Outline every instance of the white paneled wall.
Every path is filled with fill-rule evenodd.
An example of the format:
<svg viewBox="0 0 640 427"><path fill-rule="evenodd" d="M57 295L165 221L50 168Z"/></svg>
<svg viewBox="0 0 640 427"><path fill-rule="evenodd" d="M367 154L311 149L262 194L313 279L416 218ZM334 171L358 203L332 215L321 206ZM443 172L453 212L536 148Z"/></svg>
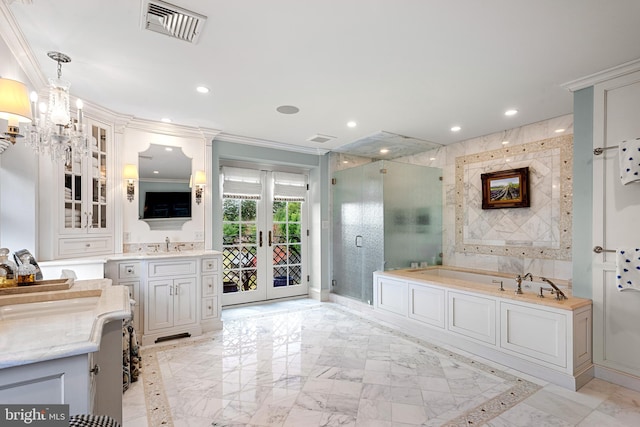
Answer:
<svg viewBox="0 0 640 427"><path fill-rule="evenodd" d="M600 368L595 375L638 389L640 388L640 379L622 375L618 373L640 377L640 291L619 291L616 286L615 253L605 252L601 254L593 253L594 349L594 362ZM640 182L622 186L620 179L618 149L609 149L599 156L594 156L593 165L594 184L593 219L593 244L611 250L628 247L640 247ZM622 141L640 137L640 71L594 85L594 147L609 147L618 145Z"/></svg>

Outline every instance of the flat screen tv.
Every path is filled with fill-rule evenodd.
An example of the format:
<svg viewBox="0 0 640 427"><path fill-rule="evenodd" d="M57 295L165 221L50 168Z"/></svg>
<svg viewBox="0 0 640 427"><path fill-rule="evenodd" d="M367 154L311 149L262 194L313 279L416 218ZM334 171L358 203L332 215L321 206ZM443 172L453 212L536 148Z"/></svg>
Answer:
<svg viewBox="0 0 640 427"><path fill-rule="evenodd" d="M191 192L146 192L143 218L147 219L160 218L187 218L191 217Z"/></svg>

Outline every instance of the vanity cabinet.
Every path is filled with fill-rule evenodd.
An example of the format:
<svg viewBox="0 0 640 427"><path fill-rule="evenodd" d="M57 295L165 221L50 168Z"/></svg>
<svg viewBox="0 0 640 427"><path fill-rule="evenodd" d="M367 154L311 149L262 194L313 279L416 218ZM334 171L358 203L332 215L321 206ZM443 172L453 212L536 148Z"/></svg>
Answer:
<svg viewBox="0 0 640 427"><path fill-rule="evenodd" d="M221 283L220 277L219 262L219 258L206 258L201 260L202 264L202 286L201 290L202 296L202 320L214 320L219 317L221 301L218 292L218 284Z"/></svg>
<svg viewBox="0 0 640 427"><path fill-rule="evenodd" d="M113 146L111 125L92 120L87 120L87 148L85 153L72 149L66 161L54 163L45 158L48 163L40 162L39 202L41 207L39 217L40 229L42 233L40 241L39 258L45 260L113 253L113 205L112 200L113 188ZM44 209L45 205L54 209Z"/></svg>
<svg viewBox="0 0 640 427"><path fill-rule="evenodd" d="M196 304L197 297L196 292L196 277L183 278L151 280L147 283L146 316L146 322L145 335L161 331L166 332L172 328L186 325L195 324L197 320L196 311L197 311Z"/></svg>
<svg viewBox="0 0 640 427"><path fill-rule="evenodd" d="M0 401L4 404L69 404L69 415L82 414L101 414L109 416L122 423L122 320L113 320L103 326L99 352L86 353L2 369L0 373Z"/></svg>
<svg viewBox="0 0 640 427"><path fill-rule="evenodd" d="M137 301L134 310L134 327L141 337L142 344L146 345L174 337L191 335L195 336L204 332L221 328L221 282L220 277L221 255L218 251L205 251L193 256L177 252L151 256L142 256L131 253L131 259L127 259L127 253L107 262L106 275L113 280L115 284L128 286L132 297Z"/></svg>
<svg viewBox="0 0 640 427"><path fill-rule="evenodd" d="M135 330L141 333L141 319L140 314L142 303L140 297L141 293L140 289L140 285L142 277L142 262L132 260L119 262L108 262L105 271L105 277L112 279L113 285L118 285L125 286L129 292L129 298L136 301L132 308L132 322Z"/></svg>

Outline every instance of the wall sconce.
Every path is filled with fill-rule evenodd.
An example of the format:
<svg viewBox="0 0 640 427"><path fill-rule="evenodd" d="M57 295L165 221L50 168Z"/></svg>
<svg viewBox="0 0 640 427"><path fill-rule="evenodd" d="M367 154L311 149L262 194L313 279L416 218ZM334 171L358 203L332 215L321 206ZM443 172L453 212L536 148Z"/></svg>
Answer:
<svg viewBox="0 0 640 427"><path fill-rule="evenodd" d="M138 178L138 172L136 164L126 164L124 169L123 176L127 183L127 198L129 202L132 202L134 197L135 191L135 182Z"/></svg>
<svg viewBox="0 0 640 427"><path fill-rule="evenodd" d="M32 121L32 114L29 93L25 84L15 80L0 78L0 118L8 121L8 130L3 134L7 136L0 136L0 153L10 145L2 140L7 140L12 144L16 144L16 139L24 136L20 134L19 123L24 122L28 123Z"/></svg>
<svg viewBox="0 0 640 427"><path fill-rule="evenodd" d="M196 203L200 204L202 200L202 196L204 188L206 184L206 179L205 172L201 170L197 170L195 174L195 178L193 180L193 184L195 185L195 189Z"/></svg>

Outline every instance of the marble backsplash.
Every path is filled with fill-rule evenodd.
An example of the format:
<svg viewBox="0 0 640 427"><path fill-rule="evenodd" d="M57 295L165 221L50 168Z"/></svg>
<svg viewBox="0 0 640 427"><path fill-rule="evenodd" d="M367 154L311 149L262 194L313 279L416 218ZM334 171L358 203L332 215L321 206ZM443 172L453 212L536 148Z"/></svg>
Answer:
<svg viewBox="0 0 640 427"><path fill-rule="evenodd" d="M166 242L143 242L141 243L127 243L123 245L123 253L143 253L166 252L178 252L183 251L204 250L205 247L204 242L170 242L167 248Z"/></svg>
<svg viewBox="0 0 640 427"><path fill-rule="evenodd" d="M517 274L528 272L538 276L570 280L572 273L571 253L572 197L572 186L553 187L555 180L564 173L571 177L572 173L570 166L560 166L561 162L572 159L572 150L565 147L565 159L561 154L561 147L538 147L527 154L515 155L522 148L532 147L544 140L573 140L573 114L559 117L460 142L397 160L402 162L442 168L443 174L443 264L448 265ZM466 234L467 242L457 245L456 220L459 201L456 186L456 159L474 155L478 159L477 170L469 168L467 178L485 168L495 167L499 170L510 162L508 169L535 164L533 180L542 184L543 188L536 197L540 200L550 199L532 209L511 209L522 213L511 214L512 223L509 228L489 227L493 220L488 222L478 231L470 229L470 224L477 220L477 213L462 211L463 237L465 220L467 227ZM507 148L514 154L509 162L492 164L491 154ZM469 186L465 187L463 182L463 197L474 198L479 196ZM463 250L465 246L472 246L473 242L479 249L473 250ZM544 248L544 254L536 253L534 245ZM566 208L561 215L557 208Z"/></svg>

